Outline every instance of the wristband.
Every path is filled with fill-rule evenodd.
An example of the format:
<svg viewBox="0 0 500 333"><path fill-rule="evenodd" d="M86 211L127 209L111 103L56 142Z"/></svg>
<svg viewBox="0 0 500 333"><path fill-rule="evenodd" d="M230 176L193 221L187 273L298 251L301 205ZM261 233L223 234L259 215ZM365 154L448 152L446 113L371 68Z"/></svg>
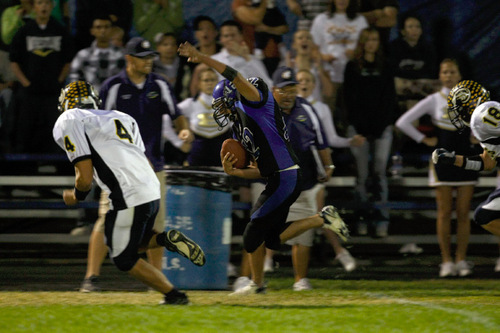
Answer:
<svg viewBox="0 0 500 333"><path fill-rule="evenodd" d="M484 170L484 163L482 159L479 155L474 156L466 157L464 155L463 160L462 168L466 170L480 171Z"/></svg>
<svg viewBox="0 0 500 333"><path fill-rule="evenodd" d="M238 73L236 70L231 67L227 65L226 66L226 67L222 73L220 74L231 82L235 79Z"/></svg>
<svg viewBox="0 0 500 333"><path fill-rule="evenodd" d="M324 165L325 170L326 169L330 169L334 170L335 169L335 165L331 164L329 165Z"/></svg>
<svg viewBox="0 0 500 333"><path fill-rule="evenodd" d="M81 191L74 187L74 193L77 200L80 201L85 200L90 191L91 190L85 191Z"/></svg>

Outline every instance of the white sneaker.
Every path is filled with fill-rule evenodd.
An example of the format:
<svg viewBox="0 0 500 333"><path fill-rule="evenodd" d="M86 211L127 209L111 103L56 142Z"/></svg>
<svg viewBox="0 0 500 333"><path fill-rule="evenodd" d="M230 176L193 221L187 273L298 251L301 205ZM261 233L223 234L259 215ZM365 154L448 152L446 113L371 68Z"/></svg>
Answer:
<svg viewBox="0 0 500 333"><path fill-rule="evenodd" d="M331 230L339 236L342 240L346 241L349 236L349 231L346 225L338 213L337 209L334 206L330 205L322 208L322 210L317 214L324 219L324 223L322 227Z"/></svg>
<svg viewBox="0 0 500 333"><path fill-rule="evenodd" d="M252 282L247 276L240 276L234 281L233 286L233 291L237 291L242 288L248 285Z"/></svg>
<svg viewBox="0 0 500 333"><path fill-rule="evenodd" d="M415 243L407 243L400 248L399 253L404 254L419 254L423 252L423 249L420 247Z"/></svg>
<svg viewBox="0 0 500 333"><path fill-rule="evenodd" d="M472 270L473 264L464 260L462 260L456 264L456 270L458 274L458 276L463 277L464 277L468 276L472 274Z"/></svg>
<svg viewBox="0 0 500 333"><path fill-rule="evenodd" d="M232 293L231 293L227 296L241 296L255 294L265 294L266 292L266 287L264 286L260 287L252 281L250 279L250 283L243 287L236 290Z"/></svg>
<svg viewBox="0 0 500 333"><path fill-rule="evenodd" d="M298 281L294 283L293 288L294 292L295 291L312 290L313 289L308 279L307 278L303 278Z"/></svg>
<svg viewBox="0 0 500 333"><path fill-rule="evenodd" d="M335 259L339 261L347 272L349 272L353 271L356 267L356 261L348 251L344 249L341 253L337 255Z"/></svg>
<svg viewBox="0 0 500 333"><path fill-rule="evenodd" d="M457 273L455 264L452 262L445 262L440 265L440 271L439 275L441 278L453 276L456 276Z"/></svg>
<svg viewBox="0 0 500 333"><path fill-rule="evenodd" d="M231 263L229 262L227 265L227 277L237 277L238 275L236 267Z"/></svg>
<svg viewBox="0 0 500 333"><path fill-rule="evenodd" d="M266 256L264 264L264 272L274 272L273 261L273 259L271 258L267 258Z"/></svg>
<svg viewBox="0 0 500 333"><path fill-rule="evenodd" d="M500 272L500 257L499 257L496 262L496 265L494 271L496 272Z"/></svg>

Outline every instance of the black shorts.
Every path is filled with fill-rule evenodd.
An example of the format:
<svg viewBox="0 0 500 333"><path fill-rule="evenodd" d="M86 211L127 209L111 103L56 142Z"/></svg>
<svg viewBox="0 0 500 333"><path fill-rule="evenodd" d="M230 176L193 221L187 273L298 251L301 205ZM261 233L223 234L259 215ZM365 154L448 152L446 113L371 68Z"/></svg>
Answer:
<svg viewBox="0 0 500 333"><path fill-rule="evenodd" d="M252 253L264 242L267 248L278 250L281 244L280 235L286 228L286 221L290 207L300 195L301 190L301 172L299 168L276 173L269 177L265 189L260 196L252 210L251 219L246 228L243 235L244 248L247 252Z"/></svg>
<svg viewBox="0 0 500 333"><path fill-rule="evenodd" d="M158 212L160 200L155 200L144 204L122 210L111 210L107 212L105 219L105 231L106 241L109 248L111 259L121 255L129 255L136 256L140 247L145 246L149 241L153 234L153 228L156 216Z"/></svg>

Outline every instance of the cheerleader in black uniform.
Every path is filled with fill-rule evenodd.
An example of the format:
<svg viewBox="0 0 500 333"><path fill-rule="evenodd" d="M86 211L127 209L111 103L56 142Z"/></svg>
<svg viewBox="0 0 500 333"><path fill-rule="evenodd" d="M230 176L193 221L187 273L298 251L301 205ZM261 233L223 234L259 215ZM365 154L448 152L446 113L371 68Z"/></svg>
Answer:
<svg viewBox="0 0 500 333"><path fill-rule="evenodd" d="M437 234L442 257L442 262L439 277L457 276L464 277L472 274L471 265L465 261L470 233L470 220L469 216L472 196L479 176L478 172L446 165L435 165L430 162L429 177L429 185L436 188L437 218ZM444 59L440 65L439 78L443 86L441 90L425 98L404 114L397 120L396 125L401 131L417 142L432 147L438 146L465 156L481 153L473 143L475 139L471 137L469 129L459 134L454 125L450 122L447 111L447 97L452 87L456 85L461 79L459 67L456 61L452 59ZM411 124L426 114L430 115L433 123L438 131L437 137L426 137ZM453 203L453 191L456 191L457 243L454 261L452 257L450 240L451 230L451 219Z"/></svg>

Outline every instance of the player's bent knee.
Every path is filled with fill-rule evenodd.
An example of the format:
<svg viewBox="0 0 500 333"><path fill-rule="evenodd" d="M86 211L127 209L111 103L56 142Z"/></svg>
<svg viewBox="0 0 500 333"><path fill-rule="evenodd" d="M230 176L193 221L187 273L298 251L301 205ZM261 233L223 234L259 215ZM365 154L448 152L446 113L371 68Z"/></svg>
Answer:
<svg viewBox="0 0 500 333"><path fill-rule="evenodd" d="M484 209L482 209L481 208L476 210L474 216L474 220L477 224L482 226L487 224L496 219L500 219L500 211L496 211Z"/></svg>
<svg viewBox="0 0 500 333"><path fill-rule="evenodd" d="M139 254L135 254L137 255L120 255L112 259L116 267L121 271L127 272L131 270L135 265L139 259Z"/></svg>

